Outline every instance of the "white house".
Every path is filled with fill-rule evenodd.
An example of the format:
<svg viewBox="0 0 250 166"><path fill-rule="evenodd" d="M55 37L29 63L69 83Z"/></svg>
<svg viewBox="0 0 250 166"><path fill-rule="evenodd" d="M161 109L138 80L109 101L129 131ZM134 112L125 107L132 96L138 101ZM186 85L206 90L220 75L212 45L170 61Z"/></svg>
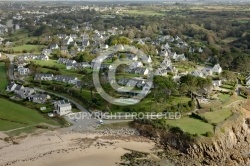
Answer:
<svg viewBox="0 0 250 166"><path fill-rule="evenodd" d="M74 40L71 36L68 36L64 41L66 45L70 45Z"/></svg>
<svg viewBox="0 0 250 166"><path fill-rule="evenodd" d="M246 85L250 85L250 77L249 75L246 79Z"/></svg>
<svg viewBox="0 0 250 166"><path fill-rule="evenodd" d="M8 85L6 91L10 92L14 91L17 86L17 84L13 83L12 83Z"/></svg>
<svg viewBox="0 0 250 166"><path fill-rule="evenodd" d="M54 113L59 115L60 116L66 115L67 114L71 112L72 111L72 107L71 104L64 101L60 101L56 103L55 106L55 110L53 111Z"/></svg>
<svg viewBox="0 0 250 166"><path fill-rule="evenodd" d="M168 57L169 55L168 51L167 50L163 50L160 52L160 56Z"/></svg>
<svg viewBox="0 0 250 166"><path fill-rule="evenodd" d="M153 75L160 76L166 76L167 74L167 70L164 68L158 68L155 72L155 74Z"/></svg>
<svg viewBox="0 0 250 166"><path fill-rule="evenodd" d="M59 48L58 44L52 44L50 47L51 50L58 49L59 49Z"/></svg>
<svg viewBox="0 0 250 166"><path fill-rule="evenodd" d="M143 66L142 62L138 61L134 61L130 66L131 69L139 67L143 67Z"/></svg>
<svg viewBox="0 0 250 166"><path fill-rule="evenodd" d="M159 65L163 68L167 68L168 66L172 66L172 63L170 59L169 58L165 58L161 64Z"/></svg>
<svg viewBox="0 0 250 166"><path fill-rule="evenodd" d="M134 54L125 54L125 56L129 59L133 61L138 61L138 56ZM121 53L120 56L122 55Z"/></svg>
<svg viewBox="0 0 250 166"><path fill-rule="evenodd" d="M222 80L213 80L212 83L213 87L216 88L222 85Z"/></svg>
<svg viewBox="0 0 250 166"><path fill-rule="evenodd" d="M82 42L82 46L87 47L91 44L90 43L88 39L84 39Z"/></svg>
<svg viewBox="0 0 250 166"><path fill-rule="evenodd" d="M50 49L43 49L42 52L42 54L49 56L52 52L52 50Z"/></svg>
<svg viewBox="0 0 250 166"><path fill-rule="evenodd" d="M46 80L50 81L53 80L54 75L52 74L36 74L34 78L34 80Z"/></svg>
<svg viewBox="0 0 250 166"><path fill-rule="evenodd" d="M220 74L222 71L222 69L219 64L218 64L214 65L214 67L212 69L213 72L216 73Z"/></svg>
<svg viewBox="0 0 250 166"><path fill-rule="evenodd" d="M18 73L21 75L26 75L30 73L30 72L29 68L25 68L21 67L23 68L18 68Z"/></svg>
<svg viewBox="0 0 250 166"><path fill-rule="evenodd" d="M191 71L191 75L198 77L204 77L203 73L199 70L196 70L192 72Z"/></svg>
<svg viewBox="0 0 250 166"><path fill-rule="evenodd" d="M104 49L104 50L109 48L110 47L106 44L101 44L100 47L100 49Z"/></svg>
<svg viewBox="0 0 250 166"><path fill-rule="evenodd" d="M150 56L145 55L141 56L141 58L144 64L145 63L151 63L152 61L151 56Z"/></svg>
<svg viewBox="0 0 250 166"><path fill-rule="evenodd" d="M134 72L136 74L144 75L148 75L149 74L149 70L146 68L136 68Z"/></svg>

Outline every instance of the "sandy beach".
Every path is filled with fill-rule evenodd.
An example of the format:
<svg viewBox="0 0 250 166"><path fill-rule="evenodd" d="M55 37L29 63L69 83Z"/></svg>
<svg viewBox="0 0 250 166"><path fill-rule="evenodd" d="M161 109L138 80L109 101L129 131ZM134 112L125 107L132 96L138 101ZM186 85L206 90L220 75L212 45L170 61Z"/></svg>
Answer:
<svg viewBox="0 0 250 166"><path fill-rule="evenodd" d="M116 138L94 133L77 133L73 132L67 133L63 133L59 131L51 131L42 133L39 134L31 135L19 138L10 141L6 141L6 135L0 133L0 161L1 165L24 166L45 166L43 165L49 166L61 164L59 165L64 166L72 165L77 166L90 165L99 166L111 166L116 165L121 162L121 156L128 153L132 150L148 153L152 152L153 147L154 148L155 144L144 138L136 137L131 137L121 136Z"/></svg>

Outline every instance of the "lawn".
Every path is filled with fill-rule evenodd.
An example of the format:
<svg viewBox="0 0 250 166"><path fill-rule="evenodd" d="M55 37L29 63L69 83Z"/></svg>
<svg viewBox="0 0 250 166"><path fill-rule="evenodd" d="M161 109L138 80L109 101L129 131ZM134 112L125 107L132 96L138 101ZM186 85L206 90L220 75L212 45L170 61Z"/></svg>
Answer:
<svg viewBox="0 0 250 166"><path fill-rule="evenodd" d="M137 104L129 106L126 107L133 109L134 109L138 111L151 112L160 112L167 111L170 106L173 106L178 104L179 103L188 103L191 99L187 97L175 97L171 96L166 102L154 102L152 98L153 95L151 94L142 100ZM116 110L113 112L122 111L124 107L115 107L112 109L110 110Z"/></svg>
<svg viewBox="0 0 250 166"><path fill-rule="evenodd" d="M228 94L223 94L223 93L219 95L219 98L221 102L224 102L230 99L230 95Z"/></svg>
<svg viewBox="0 0 250 166"><path fill-rule="evenodd" d="M207 132L212 132L213 134L213 126L211 124L203 122L203 121L196 119L188 117L183 117L183 118L176 120L168 120L166 121L168 125L175 127L178 127L185 132L192 134L197 134L201 135L206 133Z"/></svg>
<svg viewBox="0 0 250 166"><path fill-rule="evenodd" d="M52 60L44 61L36 60L32 62L34 62L34 63L39 65L42 66L58 67L59 68L59 72L63 75L74 76L79 78L77 79L80 79L85 75L77 73L77 71L72 69L73 70L67 70L65 65L63 64L56 63L58 62L56 60ZM42 68L41 71L42 73L46 73L50 71L51 71L51 72L55 70L44 68Z"/></svg>
<svg viewBox="0 0 250 166"><path fill-rule="evenodd" d="M59 68L60 69L64 69L67 67L65 65L57 63L57 61L55 60L50 60L46 61L40 60L34 60L33 62L38 65L43 66L49 66L54 67L54 66Z"/></svg>
<svg viewBox="0 0 250 166"><path fill-rule="evenodd" d="M31 45L25 44L23 45L18 46L11 48L16 52L20 52L24 50L26 50L28 52L35 51L33 52L38 52L42 50L43 46L39 45Z"/></svg>
<svg viewBox="0 0 250 166"><path fill-rule="evenodd" d="M4 89L5 89L8 83L6 75L5 64L2 62L0 62L0 92Z"/></svg>
<svg viewBox="0 0 250 166"><path fill-rule="evenodd" d="M35 110L30 109L18 104L12 102L5 99L0 98L0 106L1 104L0 111L0 131L5 131L23 127L35 126L36 125L44 123L51 125L59 125L59 123L58 122L45 117L37 111Z"/></svg>
<svg viewBox="0 0 250 166"><path fill-rule="evenodd" d="M222 122L226 119L232 115L232 113L230 109L225 108L223 109L216 110L218 109L214 110L216 111L207 112L201 115L204 116L209 122L210 123L214 123L216 124Z"/></svg>

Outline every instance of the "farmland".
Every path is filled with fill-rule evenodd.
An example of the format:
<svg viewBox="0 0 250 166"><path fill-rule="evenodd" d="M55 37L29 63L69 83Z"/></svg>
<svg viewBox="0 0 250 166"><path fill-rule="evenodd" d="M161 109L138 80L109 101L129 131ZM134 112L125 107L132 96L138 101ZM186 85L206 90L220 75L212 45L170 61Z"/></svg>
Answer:
<svg viewBox="0 0 250 166"><path fill-rule="evenodd" d="M12 130L14 129L27 127L28 128L36 126L36 125L45 124L56 126L60 125L59 124L59 123L53 120L51 120L45 117L41 114L38 111L27 108L23 106L9 101L5 99L0 98L1 107L0 108L0 131L5 131Z"/></svg>

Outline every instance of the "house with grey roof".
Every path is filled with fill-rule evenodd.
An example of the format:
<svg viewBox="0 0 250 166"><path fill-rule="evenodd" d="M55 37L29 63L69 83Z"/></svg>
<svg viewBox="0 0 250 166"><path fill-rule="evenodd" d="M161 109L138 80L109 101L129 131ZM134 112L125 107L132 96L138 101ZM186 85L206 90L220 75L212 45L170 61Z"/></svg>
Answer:
<svg viewBox="0 0 250 166"><path fill-rule="evenodd" d="M17 85L18 84L16 84L13 82L7 86L6 91L11 92L13 92L15 89Z"/></svg>
<svg viewBox="0 0 250 166"><path fill-rule="evenodd" d="M51 50L59 49L59 48L58 44L51 44L50 47Z"/></svg>
<svg viewBox="0 0 250 166"><path fill-rule="evenodd" d="M91 46L90 45L90 43L88 39L84 39L82 42L82 46L85 47Z"/></svg>
<svg viewBox="0 0 250 166"><path fill-rule="evenodd" d="M72 76L59 75L55 75L57 76L54 76L54 80L60 82L71 84L76 84L78 80L79 81L80 80L76 77Z"/></svg>
<svg viewBox="0 0 250 166"><path fill-rule="evenodd" d="M21 67L17 69L19 74L19 75L24 76L29 74L30 73L30 69L28 68Z"/></svg>
<svg viewBox="0 0 250 166"><path fill-rule="evenodd" d="M25 88L24 87L23 85L18 85L18 83L14 90L14 94L15 93Z"/></svg>
<svg viewBox="0 0 250 166"><path fill-rule="evenodd" d="M141 57L140 55L140 60L141 58L142 62L147 64L152 62L151 56L143 55Z"/></svg>
<svg viewBox="0 0 250 166"><path fill-rule="evenodd" d="M143 68L139 67L134 69L134 74L147 75L149 74L149 72L148 68Z"/></svg>
<svg viewBox="0 0 250 166"><path fill-rule="evenodd" d="M50 49L43 49L42 52L43 55L45 55L49 56L52 52L52 50Z"/></svg>
<svg viewBox="0 0 250 166"><path fill-rule="evenodd" d="M72 63L72 64L77 62L75 60L71 60L66 58L59 58L57 61L57 63L64 64L66 65L68 63Z"/></svg>
<svg viewBox="0 0 250 166"><path fill-rule="evenodd" d="M35 74L34 80L48 81L52 81L54 76L53 74Z"/></svg>
<svg viewBox="0 0 250 166"><path fill-rule="evenodd" d="M165 68L160 68L156 69L156 70L154 75L159 76L166 76L168 72L167 71Z"/></svg>
<svg viewBox="0 0 250 166"><path fill-rule="evenodd" d="M23 99L25 99L29 97L35 93L35 89L34 88L24 87L25 88L18 90L20 91L15 91L15 94L19 97Z"/></svg>
<svg viewBox="0 0 250 166"><path fill-rule="evenodd" d="M118 80L118 84L122 86L133 87L141 88L145 85L146 81L145 79L139 78L122 78Z"/></svg>
<svg viewBox="0 0 250 166"><path fill-rule="evenodd" d="M28 97L29 101L31 101L35 103L42 104L44 103L51 98L50 96L46 94L37 93Z"/></svg>

